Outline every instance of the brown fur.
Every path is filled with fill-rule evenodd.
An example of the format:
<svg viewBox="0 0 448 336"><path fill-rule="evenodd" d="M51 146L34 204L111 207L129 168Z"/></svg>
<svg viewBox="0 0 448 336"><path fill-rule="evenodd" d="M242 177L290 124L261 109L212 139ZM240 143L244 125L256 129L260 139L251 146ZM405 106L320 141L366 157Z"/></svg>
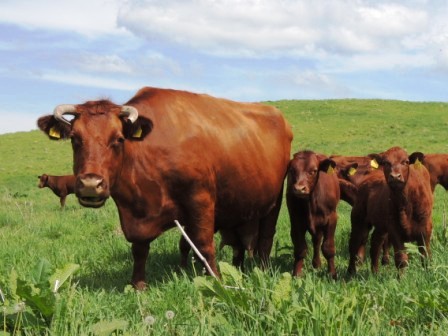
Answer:
<svg viewBox="0 0 448 336"><path fill-rule="evenodd" d="M84 206L102 206L108 197L112 197L117 206L123 232L127 240L131 242L134 261L132 284L139 289L145 287L145 266L151 241L173 226L173 220L178 219L216 274L214 232L222 229L236 232L239 248L248 248L243 244L254 244L257 254L266 262L269 257L281 202L282 187L290 156L292 132L288 123L277 108L260 104L242 103L181 91L151 88L143 88L126 104L135 107L139 113L137 121L133 124L118 116L121 107L107 101L91 102L77 106L76 117L68 131L51 117L42 117L38 123L40 129L47 133L51 125L61 128L61 137L71 137L74 151L74 173L77 179L76 195ZM136 140L132 135L137 127L142 127L142 136Z"/></svg>
<svg viewBox="0 0 448 336"><path fill-rule="evenodd" d="M423 161L423 163L428 170L430 174L431 186L432 191L434 191L437 184L439 184L446 190L448 190L448 154L425 154Z"/></svg>
<svg viewBox="0 0 448 336"><path fill-rule="evenodd" d="M332 170L335 166L334 162L325 156L317 154L311 151L303 151L295 154L291 161L287 177L287 189L286 196L291 225L291 237L294 247L294 255L295 261L293 272L296 276L302 274L303 263L307 253L307 246L305 238L306 232L310 233L312 237L314 250L313 261L313 267L320 267L321 263L319 251L322 247L322 252L328 263L328 271L333 278L337 277L334 261L335 251L334 235L337 222L336 208L340 198L339 182L335 172L327 172L330 166Z"/></svg>
<svg viewBox="0 0 448 336"><path fill-rule="evenodd" d="M75 176L71 175L59 176L55 176L44 174L42 176L38 176L39 180L38 188L42 188L47 187L51 189L54 194L60 197L60 201L61 207L64 207L65 205L66 196L75 192Z"/></svg>
<svg viewBox="0 0 448 336"><path fill-rule="evenodd" d="M371 162L372 158L368 156L351 156L333 155L329 157L336 163L336 171L338 176L340 180L341 194L341 199L353 206L353 205L356 200L356 191L361 182L373 171L377 170L371 166ZM349 173L352 168L356 169L356 173L352 174ZM343 180L347 181L353 184L354 187L352 187L346 183L343 182Z"/></svg>
<svg viewBox="0 0 448 336"><path fill-rule="evenodd" d="M380 248L387 236L394 249L396 267L400 269L407 265L408 258L405 252L404 242L416 241L419 246L420 253L425 257L430 254L430 240L432 232L432 220L431 216L433 203L428 170L421 164L413 164L409 161L407 153L399 147L394 147L376 156L377 160L383 168L383 173L379 170L370 174L358 188L358 198L352 210L351 218L352 222L352 228L349 245L350 259L348 273L355 273L357 260L359 251L363 251L368 238L369 231L373 226L374 230L371 240L371 254L372 271L377 273ZM419 153L420 158L424 155Z"/></svg>

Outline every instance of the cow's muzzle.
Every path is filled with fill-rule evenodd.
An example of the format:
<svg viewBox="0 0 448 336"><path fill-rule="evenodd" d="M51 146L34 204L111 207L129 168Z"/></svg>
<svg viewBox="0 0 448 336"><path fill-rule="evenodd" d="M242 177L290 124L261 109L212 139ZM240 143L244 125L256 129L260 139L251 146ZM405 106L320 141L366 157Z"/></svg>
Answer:
<svg viewBox="0 0 448 336"><path fill-rule="evenodd" d="M97 208L103 206L109 196L108 187L106 181L102 177L95 174L84 174L78 176L76 182L76 195L78 198L79 203L83 206Z"/></svg>
<svg viewBox="0 0 448 336"><path fill-rule="evenodd" d="M306 185L299 184L295 184L293 187L293 194L297 197L302 198L304 198L308 197L310 192L309 189Z"/></svg>
<svg viewBox="0 0 448 336"><path fill-rule="evenodd" d="M399 188L403 186L404 186L405 182L403 175L399 173L390 173L388 177L388 184L392 187Z"/></svg>

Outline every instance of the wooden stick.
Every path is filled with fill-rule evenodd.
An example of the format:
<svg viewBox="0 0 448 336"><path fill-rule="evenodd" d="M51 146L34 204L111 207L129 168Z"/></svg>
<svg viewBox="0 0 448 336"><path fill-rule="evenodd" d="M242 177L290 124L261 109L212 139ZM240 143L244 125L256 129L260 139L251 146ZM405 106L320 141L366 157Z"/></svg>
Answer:
<svg viewBox="0 0 448 336"><path fill-rule="evenodd" d="M199 258L204 264L206 268L210 275L217 279L217 277L204 257L199 251L191 240L188 236L185 231L182 227L178 220L174 220L175 223L183 236L187 241L190 245L191 247Z"/></svg>

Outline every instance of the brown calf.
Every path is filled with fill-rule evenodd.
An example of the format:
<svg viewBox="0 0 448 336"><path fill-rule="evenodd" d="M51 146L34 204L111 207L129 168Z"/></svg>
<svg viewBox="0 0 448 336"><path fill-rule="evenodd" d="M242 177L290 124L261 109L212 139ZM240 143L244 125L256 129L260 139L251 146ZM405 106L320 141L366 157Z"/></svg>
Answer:
<svg viewBox="0 0 448 336"><path fill-rule="evenodd" d="M74 193L75 185L75 175L55 176L44 174L42 176L38 176L39 180L38 188L42 188L47 187L51 189L56 196L60 197L60 201L61 207L64 207L65 205L66 196L70 194Z"/></svg>
<svg viewBox="0 0 448 336"><path fill-rule="evenodd" d="M425 154L423 159L423 163L428 170L430 175L431 188L433 192L437 184L442 185L448 191L448 154Z"/></svg>
<svg viewBox="0 0 448 336"><path fill-rule="evenodd" d="M374 158L374 155L362 156L351 156L333 155L329 157L336 162L336 171L338 175L341 192L341 199L353 206L356 200L359 186L371 173L382 169ZM383 251L382 264L389 264L389 245L386 237L383 246ZM365 257L364 245L358 252L359 261L363 261Z"/></svg>
<svg viewBox="0 0 448 336"><path fill-rule="evenodd" d="M369 230L374 227L371 240L371 249L370 253L372 270L375 274L378 270L378 263L380 248L383 244L386 236L394 247L396 267L400 269L407 265L408 257L405 251L404 242L416 241L419 246L419 250L423 257L430 255L430 240L432 232L432 213L433 199L431 191L429 174L427 170L421 163L424 157L422 153L414 153L409 157L401 147L393 147L385 152L374 156L384 170L371 173L359 187L357 200L351 212L352 229L349 244L350 259L348 273L355 273L358 252L363 250L368 238Z"/></svg>
<svg viewBox="0 0 448 336"><path fill-rule="evenodd" d="M322 252L328 263L328 270L333 278L337 277L334 263L335 249L334 236L337 220L336 208L340 198L340 190L337 176L333 169L336 165L334 161L323 155L317 154L311 151L302 151L295 154L290 163L287 179L287 189L286 196L291 225L291 237L294 247L294 253L295 263L293 271L294 276L301 275L304 259L307 253L307 246L305 238L307 230L312 236L314 251L312 264L315 269L321 266L319 250L322 244Z"/></svg>
<svg viewBox="0 0 448 336"><path fill-rule="evenodd" d="M340 178L341 198L352 206L356 200L357 188L360 184L370 173L378 168L378 164L370 156L351 156L333 155L329 157L336 163L336 170L339 180ZM353 186L351 186L346 182L350 182Z"/></svg>

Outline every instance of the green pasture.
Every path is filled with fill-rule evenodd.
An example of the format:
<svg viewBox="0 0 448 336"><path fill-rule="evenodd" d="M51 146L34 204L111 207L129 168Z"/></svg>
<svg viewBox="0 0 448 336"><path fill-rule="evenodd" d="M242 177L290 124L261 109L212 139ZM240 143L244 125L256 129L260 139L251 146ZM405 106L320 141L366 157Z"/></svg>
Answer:
<svg viewBox="0 0 448 336"><path fill-rule="evenodd" d="M336 237L338 281L333 281L327 276L325 260L321 270L313 270L309 253L302 278L292 279L292 246L289 236L289 222L286 207L282 207L271 257L272 267L266 271L260 271L256 260L247 260L244 274L231 267L231 250L227 247L216 253L224 280L219 283L203 275L202 267L193 260L188 270L179 270L178 242L180 235L176 229L167 232L152 243L147 269L148 291L136 292L128 285L132 269L132 258L129 245L120 230L118 215L112 199L102 209L88 209L80 206L73 195L68 196L66 208L61 210L58 198L48 189L37 189L37 176L42 174L61 175L72 173L72 154L70 142L52 142L39 131L0 135L0 335L323 335L448 335L448 235L446 227L446 191L440 187L436 187L433 214L432 258L426 269L421 266L416 246L409 244L410 266L400 279L393 265L381 267L378 275L372 275L368 263L362 266L354 278L347 277L350 206L341 201ZM346 100L302 101L286 100L267 103L281 108L294 130L293 152L308 149L327 154L360 155L382 151L399 144L409 152L448 153L448 103L421 103L374 100Z"/></svg>

